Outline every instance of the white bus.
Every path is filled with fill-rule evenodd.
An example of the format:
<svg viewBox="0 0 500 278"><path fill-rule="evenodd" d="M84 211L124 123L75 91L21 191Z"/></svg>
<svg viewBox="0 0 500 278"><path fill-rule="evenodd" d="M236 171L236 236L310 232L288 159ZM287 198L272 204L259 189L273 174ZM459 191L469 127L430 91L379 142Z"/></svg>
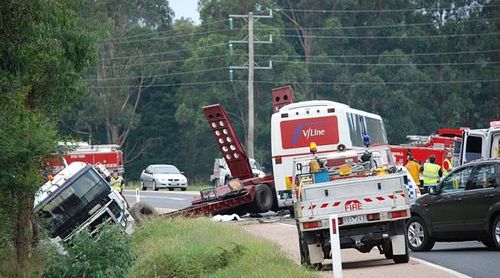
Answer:
<svg viewBox="0 0 500 278"><path fill-rule="evenodd" d="M317 143L317 155L325 156L329 153L337 152L338 145L344 145L346 149L346 162L354 158L353 151L364 149L365 145L363 139L364 135L369 135L371 146L388 146L387 138L382 118L378 115L351 108L347 105L337 102L322 100L315 100L289 104L280 108L277 112L272 115L271 124L271 140L273 172L278 202L278 206L282 208L292 206L292 188L293 160L301 157L305 158L311 155L309 147L311 142ZM384 161L394 161L388 147Z"/></svg>

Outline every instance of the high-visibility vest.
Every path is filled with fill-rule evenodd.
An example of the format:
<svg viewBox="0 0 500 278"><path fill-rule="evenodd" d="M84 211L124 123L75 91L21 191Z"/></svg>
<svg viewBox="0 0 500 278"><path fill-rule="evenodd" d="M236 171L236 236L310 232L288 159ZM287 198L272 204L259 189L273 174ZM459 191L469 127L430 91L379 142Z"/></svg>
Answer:
<svg viewBox="0 0 500 278"><path fill-rule="evenodd" d="M447 158L443 161L443 168L442 166L443 176L445 176L451 171L453 166L451 160ZM446 164L448 164L449 168L450 171L447 170Z"/></svg>
<svg viewBox="0 0 500 278"><path fill-rule="evenodd" d="M419 174L420 166L417 162L413 161L409 161L405 166L405 167L408 171L414 180L417 185L419 185L420 184L419 179L420 181Z"/></svg>
<svg viewBox="0 0 500 278"><path fill-rule="evenodd" d="M312 159L309 163L309 169L310 167L309 171L312 173L319 172L320 170L320 166L318 161L317 158Z"/></svg>
<svg viewBox="0 0 500 278"><path fill-rule="evenodd" d="M117 192L121 192L122 188L121 189L121 185L123 178L119 176L115 178L113 177L112 176L110 184L112 188L116 190Z"/></svg>
<svg viewBox="0 0 500 278"><path fill-rule="evenodd" d="M428 162L424 164L423 171L422 176L423 174L423 179L424 185L433 184L437 183L440 179L439 175L439 171L441 167L439 165L432 163Z"/></svg>

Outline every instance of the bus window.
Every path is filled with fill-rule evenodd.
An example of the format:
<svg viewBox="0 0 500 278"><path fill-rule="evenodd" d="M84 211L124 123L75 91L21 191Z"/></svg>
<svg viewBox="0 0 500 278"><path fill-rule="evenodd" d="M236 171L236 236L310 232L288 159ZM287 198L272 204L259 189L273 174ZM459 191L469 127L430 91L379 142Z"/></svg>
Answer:
<svg viewBox="0 0 500 278"><path fill-rule="evenodd" d="M361 117L358 115L351 113L347 113L347 117L349 126L350 137L352 144L352 146L361 147L363 146L363 142L362 138L363 128L361 124Z"/></svg>
<svg viewBox="0 0 500 278"><path fill-rule="evenodd" d="M370 137L371 143L374 144L387 144L387 139L385 134L385 130L382 121L378 119L368 118L366 118L366 127L367 133Z"/></svg>

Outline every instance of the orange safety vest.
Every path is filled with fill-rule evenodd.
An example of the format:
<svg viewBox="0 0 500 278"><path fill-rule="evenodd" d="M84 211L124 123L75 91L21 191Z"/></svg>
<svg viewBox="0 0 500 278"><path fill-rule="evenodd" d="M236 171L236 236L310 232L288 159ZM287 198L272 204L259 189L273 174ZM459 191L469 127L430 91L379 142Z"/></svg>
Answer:
<svg viewBox="0 0 500 278"><path fill-rule="evenodd" d="M420 171L420 164L414 161L409 161L405 166L405 167L408 171L414 180L417 185L421 184L420 183L419 173Z"/></svg>

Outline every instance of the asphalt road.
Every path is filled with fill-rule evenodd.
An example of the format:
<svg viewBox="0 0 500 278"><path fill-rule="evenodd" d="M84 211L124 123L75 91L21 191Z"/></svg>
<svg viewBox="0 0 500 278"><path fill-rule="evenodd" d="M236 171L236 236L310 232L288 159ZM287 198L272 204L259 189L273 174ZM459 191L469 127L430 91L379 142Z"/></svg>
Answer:
<svg viewBox="0 0 500 278"><path fill-rule="evenodd" d="M178 191L139 191L139 195L140 201L148 204L156 208L173 209L181 209L191 205L191 200L200 193L196 192L192 192L186 191L182 192ZM136 195L136 191L132 190L125 190L124 195L126 199L130 206L136 203L137 198Z"/></svg>
<svg viewBox="0 0 500 278"><path fill-rule="evenodd" d="M409 256L418 258L456 271L475 278L481 278L500 277L500 252L490 250L481 243L476 241L471 241L467 242L447 242L437 243L431 251L427 252L411 252Z"/></svg>
<svg viewBox="0 0 500 278"><path fill-rule="evenodd" d="M500 277L500 252L490 250L480 243L481 242L469 242L437 243L431 251L427 252L411 252L410 256L416 258L450 269L474 278L481 278ZM200 193L196 192L162 191L155 192L153 191L140 191L140 201L147 203L157 208L172 209L179 209L184 208L190 205L192 199ZM123 193L131 206L136 202L136 192L132 190L127 190ZM295 221L289 218L280 222L294 225Z"/></svg>

